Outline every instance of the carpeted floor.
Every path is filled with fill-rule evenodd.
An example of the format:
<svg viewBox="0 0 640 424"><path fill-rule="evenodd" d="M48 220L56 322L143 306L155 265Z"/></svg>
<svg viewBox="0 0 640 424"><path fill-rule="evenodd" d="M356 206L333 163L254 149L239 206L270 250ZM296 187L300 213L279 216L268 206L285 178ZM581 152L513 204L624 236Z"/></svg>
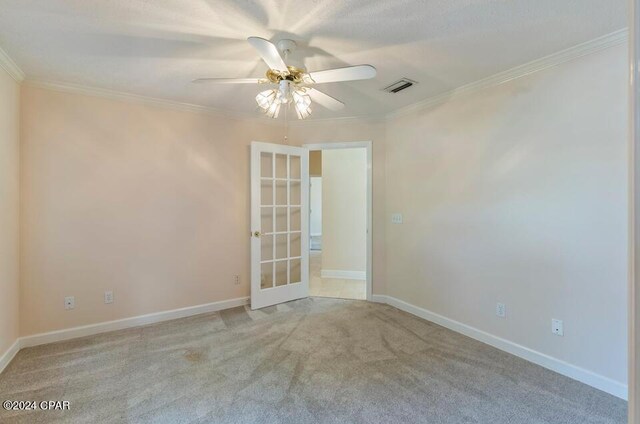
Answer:
<svg viewBox="0 0 640 424"><path fill-rule="evenodd" d="M1 423L297 423L526 423L626 423L626 402L386 305L349 300L310 298L256 311L240 308L22 350L0 377L0 400L69 400L71 410L54 412L0 412Z"/></svg>

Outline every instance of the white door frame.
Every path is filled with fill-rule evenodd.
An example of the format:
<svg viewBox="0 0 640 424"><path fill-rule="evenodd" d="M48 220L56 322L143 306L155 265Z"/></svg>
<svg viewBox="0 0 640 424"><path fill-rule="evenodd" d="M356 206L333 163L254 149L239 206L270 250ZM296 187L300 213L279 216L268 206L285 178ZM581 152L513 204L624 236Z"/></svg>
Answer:
<svg viewBox="0 0 640 424"><path fill-rule="evenodd" d="M372 232L372 224L373 220L372 211L373 194L372 185L372 141L356 141L352 142L331 142L304 144L303 147L307 147L309 151L313 151L335 149L366 148L367 166L367 221L366 226L367 230L366 245L367 252L366 256L367 260L366 271L366 297L367 301L372 301Z"/></svg>
<svg viewBox="0 0 640 424"><path fill-rule="evenodd" d="M640 341L640 314L638 310L640 306L640 272L640 247L638 243L640 239L640 98L640 44L640 0L629 0L629 111L630 193L629 198L630 222L629 239L630 254L629 263L628 313L628 416L630 424L640 424L640 391L638 387L640 383L640 350L637 345Z"/></svg>

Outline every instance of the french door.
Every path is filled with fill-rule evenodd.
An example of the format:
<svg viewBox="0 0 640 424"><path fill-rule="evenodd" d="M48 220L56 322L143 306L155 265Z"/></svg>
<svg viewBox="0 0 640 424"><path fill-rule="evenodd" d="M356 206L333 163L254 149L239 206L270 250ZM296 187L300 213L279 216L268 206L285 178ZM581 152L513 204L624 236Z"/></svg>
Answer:
<svg viewBox="0 0 640 424"><path fill-rule="evenodd" d="M256 309L296 299L307 297L309 292L309 268L308 264L309 246L309 195L308 150L304 148L257 142L252 142L251 150L251 308Z"/></svg>

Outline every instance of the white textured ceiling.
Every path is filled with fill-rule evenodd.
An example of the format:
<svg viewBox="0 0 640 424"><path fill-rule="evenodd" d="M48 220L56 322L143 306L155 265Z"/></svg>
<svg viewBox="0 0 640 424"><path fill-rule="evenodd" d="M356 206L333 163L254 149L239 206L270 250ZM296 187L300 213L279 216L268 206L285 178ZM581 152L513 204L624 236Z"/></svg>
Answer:
<svg viewBox="0 0 640 424"><path fill-rule="evenodd" d="M256 86L208 86L190 84L191 79L202 77L263 77L266 67L246 41L247 36L259 36L273 40L292 38L298 42L299 48L289 62L302 63L309 70L368 63L379 69L375 80L322 85L323 90L347 103L347 107L338 114L315 106L314 117L379 115L385 113L619 29L626 25L626 0L344 0L0 0L0 45L31 79L73 83L206 106L247 114L257 113L253 98L259 90ZM384 93L379 89L402 77L418 80L419 85L396 95Z"/></svg>

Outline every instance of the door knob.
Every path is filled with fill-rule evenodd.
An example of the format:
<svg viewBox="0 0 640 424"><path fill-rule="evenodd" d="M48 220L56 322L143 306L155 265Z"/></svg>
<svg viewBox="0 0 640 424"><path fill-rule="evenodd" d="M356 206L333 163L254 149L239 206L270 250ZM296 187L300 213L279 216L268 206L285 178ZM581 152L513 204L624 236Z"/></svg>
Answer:
<svg viewBox="0 0 640 424"><path fill-rule="evenodd" d="M255 231L253 234L254 237L259 238L261 235L262 234L258 231Z"/></svg>

